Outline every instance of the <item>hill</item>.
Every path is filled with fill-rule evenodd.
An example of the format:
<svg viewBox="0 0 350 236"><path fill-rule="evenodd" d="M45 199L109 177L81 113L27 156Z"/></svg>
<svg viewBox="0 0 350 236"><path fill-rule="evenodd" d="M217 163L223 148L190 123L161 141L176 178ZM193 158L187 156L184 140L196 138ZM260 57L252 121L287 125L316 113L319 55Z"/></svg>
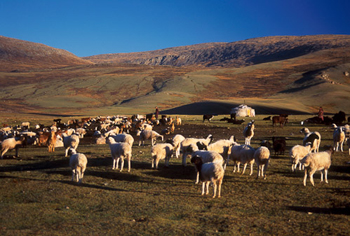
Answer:
<svg viewBox="0 0 350 236"><path fill-rule="evenodd" d="M249 39L242 41L227 43L208 43L189 46L176 47L159 50L145 52L129 53L103 54L84 58L96 63L125 63L132 64L155 65L187 66L224 67L239 67L257 64L288 59L327 49L345 48L350 46L350 36L346 35L318 35L314 36L280 36Z"/></svg>
<svg viewBox="0 0 350 236"><path fill-rule="evenodd" d="M83 65L92 64L92 63L86 60L80 58L69 52L65 50L53 48L42 44L0 36L0 59L1 71L19 71L23 70L44 69L71 66Z"/></svg>
<svg viewBox="0 0 350 236"><path fill-rule="evenodd" d="M202 53L192 57L197 59L190 63L191 56L183 66L132 64L137 58L137 53L122 56L130 61L114 61L119 63L108 63L102 59L93 63L85 59L78 58L63 50L53 49L44 45L10 39L5 44L10 55L1 54L0 93L0 110L2 114L39 114L56 116L61 115L98 115L148 113L153 111L155 106L160 107L163 113L180 114L203 114L208 113L227 114L231 107L244 103L257 109L257 114L279 113L285 111L291 114L310 113L316 112L319 106L323 106L326 113L335 113L341 110L349 114L350 110L349 96L350 90L350 57L349 36L339 35L321 35L317 36L291 37L270 37L253 39L229 44L223 43L204 44L139 53L140 62L151 55L162 55L166 58L176 52L179 55ZM223 58L215 55L223 55L222 50L227 52ZM203 60L202 54L207 55L207 60ZM229 50L231 46L235 51ZM5 48L3 43L0 48Z"/></svg>

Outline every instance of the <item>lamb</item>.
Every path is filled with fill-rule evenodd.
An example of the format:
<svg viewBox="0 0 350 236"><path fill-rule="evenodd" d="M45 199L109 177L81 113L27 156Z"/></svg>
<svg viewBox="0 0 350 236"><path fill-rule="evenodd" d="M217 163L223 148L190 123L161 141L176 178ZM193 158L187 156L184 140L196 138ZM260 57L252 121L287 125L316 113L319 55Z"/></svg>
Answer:
<svg viewBox="0 0 350 236"><path fill-rule="evenodd" d="M243 134L245 138L245 145L250 145L250 141L251 139L254 135L254 128L255 130L254 120L250 121L252 122L249 122L243 131Z"/></svg>
<svg viewBox="0 0 350 236"><path fill-rule="evenodd" d="M189 153L193 152L193 147L197 147L197 143L201 143L206 146L209 146L210 142L212 141L213 137L210 133L205 139L193 138L186 138L181 142L181 146L180 148L183 154L182 165L185 166L187 165L186 160L187 157ZM195 148L195 150L198 150L198 148ZM190 150L192 151L189 151Z"/></svg>
<svg viewBox="0 0 350 236"><path fill-rule="evenodd" d="M161 138L162 142L164 139L163 135L161 135L155 131L143 130L142 129L140 136L139 141L139 145L140 147L142 143L142 146L144 146L144 141L147 139L151 139L151 145L154 146L156 142L157 137L158 138Z"/></svg>
<svg viewBox="0 0 350 236"><path fill-rule="evenodd" d="M159 161L165 159L165 166L168 167L169 165L169 160L173 155L174 148L172 144L168 143L161 143L155 145L151 148L152 164L152 168L154 168L158 169L158 165Z"/></svg>
<svg viewBox="0 0 350 236"><path fill-rule="evenodd" d="M16 150L16 156L18 159L19 155L18 150L20 146L23 146L25 142L25 137L21 136L19 141L14 138L8 138L4 140L1 144L1 158L2 160L7 151L14 149Z"/></svg>
<svg viewBox="0 0 350 236"><path fill-rule="evenodd" d="M254 156L255 150L254 148L248 145L233 145L231 149L231 153L229 157L230 160L231 158L234 162L234 167L233 172L236 172L236 166L237 168L237 172L241 171L240 170L240 165L241 163L245 165L244 166L241 174L243 175L245 171L246 167L249 162L250 166L250 175L254 174L253 173Z"/></svg>
<svg viewBox="0 0 350 236"><path fill-rule="evenodd" d="M180 149L181 143L185 138L185 137L179 134L176 134L172 139L172 143L174 147L175 153L175 157L178 158L179 158L180 154Z"/></svg>
<svg viewBox="0 0 350 236"><path fill-rule="evenodd" d="M112 169L118 169L119 159L121 159L121 163L120 172L122 172L124 165L124 159L127 159L128 161L128 172L130 172L131 168L132 147L132 146L125 142L116 142L113 137L108 137L108 139L107 140L110 148L111 154L113 161L113 165Z"/></svg>
<svg viewBox="0 0 350 236"><path fill-rule="evenodd" d="M73 182L75 177L76 181L77 182L81 183L82 182L88 161L86 156L85 155L81 153L77 153L75 149L74 148L70 148L69 151L70 154L71 152L70 160L69 164L72 169L72 180Z"/></svg>
<svg viewBox="0 0 350 236"><path fill-rule="evenodd" d="M113 137L116 142L124 142L128 143L132 148L134 141L134 137L133 139L132 135L128 134L115 134L117 135L113 134L115 135L110 135L110 137Z"/></svg>
<svg viewBox="0 0 350 236"><path fill-rule="evenodd" d="M310 142L311 144L311 151L317 152L319 151L319 147L321 142L321 136L319 132L310 132L310 130L309 129L305 127L300 130L300 133L304 133L305 136L303 140L303 144L305 147L307 143Z"/></svg>
<svg viewBox="0 0 350 236"><path fill-rule="evenodd" d="M339 145L340 147L340 151L343 152L343 146L346 136L345 137L344 127L337 127L337 125L333 124L334 131L333 132L333 138L334 146L333 144L334 151L338 152L339 150Z"/></svg>
<svg viewBox="0 0 350 236"><path fill-rule="evenodd" d="M265 180L266 178L266 173L269 162L270 156L270 152L268 148L264 146L260 146L254 153L254 158L257 165L257 171L258 171L257 175L257 179L261 176L263 176Z"/></svg>
<svg viewBox="0 0 350 236"><path fill-rule="evenodd" d="M196 156L200 157L203 163L205 163L214 162L220 164L222 167L224 163L224 160L222 156L218 153L214 151L199 150L192 153L192 157ZM196 182L194 183L198 184L199 182L199 170L198 170L195 165L196 173L197 173Z"/></svg>
<svg viewBox="0 0 350 236"><path fill-rule="evenodd" d="M325 182L328 183L327 174L329 169L331 165L331 156L333 152L333 148L330 148L329 150L321 152L315 153L310 153L301 160L301 162L305 167L305 172L303 184L306 186L307 174L307 172L309 172L310 180L311 184L314 186L313 174L317 171L321 171L321 182L323 182L323 173L324 171L325 178Z"/></svg>
<svg viewBox="0 0 350 236"><path fill-rule="evenodd" d="M68 157L68 151L71 147L72 148L76 150L79 144L80 140L79 141L79 136L76 134L69 135L69 136L65 133L62 134L62 135L64 146L65 150L66 149L65 153L65 157Z"/></svg>
<svg viewBox="0 0 350 236"><path fill-rule="evenodd" d="M292 171L295 171L296 168L299 163L299 170L301 170L302 165L300 161L302 159L311 152L311 143L309 143L309 145L304 146L300 145L296 145L291 148L289 154L291 159L292 165ZM304 170L304 167L303 168Z"/></svg>
<svg viewBox="0 0 350 236"><path fill-rule="evenodd" d="M228 157L231 152L231 149L232 145L237 144L234 140L234 136L231 136L230 139L222 139L210 144L207 148L208 151L214 151L220 154L224 159L225 161L224 168L225 170L228 163Z"/></svg>
<svg viewBox="0 0 350 236"><path fill-rule="evenodd" d="M221 187L224 175L224 170L222 166L222 164L216 163L215 162L203 163L202 159L197 156L195 156L191 158L191 163L194 163L198 171L199 171L202 183L202 191L201 195L204 195L205 189L206 186L206 195L209 194L209 185L211 181L213 185L213 198L215 198L218 191L218 198L222 197L221 196Z"/></svg>

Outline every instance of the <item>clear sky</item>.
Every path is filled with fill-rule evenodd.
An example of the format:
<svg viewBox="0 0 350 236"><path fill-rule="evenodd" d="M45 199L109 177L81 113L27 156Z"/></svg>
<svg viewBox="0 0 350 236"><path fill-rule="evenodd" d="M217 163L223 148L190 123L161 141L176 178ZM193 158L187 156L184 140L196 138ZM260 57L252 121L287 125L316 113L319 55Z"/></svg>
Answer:
<svg viewBox="0 0 350 236"><path fill-rule="evenodd" d="M0 0L0 35L44 44L53 47L67 50L80 57L100 54L145 51L210 42L230 42L259 37L283 35L346 34L350 34L350 0Z"/></svg>

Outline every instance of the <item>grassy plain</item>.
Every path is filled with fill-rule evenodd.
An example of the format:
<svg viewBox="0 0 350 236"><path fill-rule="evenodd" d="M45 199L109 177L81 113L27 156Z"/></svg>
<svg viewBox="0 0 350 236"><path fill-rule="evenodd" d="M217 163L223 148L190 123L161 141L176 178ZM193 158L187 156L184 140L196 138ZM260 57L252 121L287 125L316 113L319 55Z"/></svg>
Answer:
<svg viewBox="0 0 350 236"><path fill-rule="evenodd" d="M162 161L159 170L151 169L150 145L147 141L145 147L139 147L135 136L131 173L112 170L112 162L108 145L94 145L92 137L85 137L77 149L88 156L88 165L82 185L71 182L71 172L63 148L58 148L50 155L45 147L27 147L20 149L20 158L12 158L13 151L8 153L6 158L0 161L0 235L153 235L295 235L348 235L350 219L349 157L348 151L338 152L333 155L328 184L320 183L320 174L316 172L314 188L308 180L306 188L303 184L304 171L292 172L287 150L284 155L271 155L271 162L267 174L267 180L256 179L256 164L253 175L249 177L249 167L245 174L232 173L232 164L228 166L224 179L221 198L212 199L211 196L200 196L201 186L194 184L195 178L194 167L190 164L183 168L179 159L171 159L169 168L165 168ZM176 132L185 136L200 137L206 136L210 133L214 135L214 141L236 135L239 143L243 143L242 131L245 125L232 125L218 120L223 116L216 116L211 123L203 123L200 116L181 116L185 125L176 127ZM256 116L256 132L252 142L252 147L258 147L261 139L271 139L274 135L287 137L288 151L293 145L301 143L303 135L299 133L301 120L306 116L290 116L290 122L284 128L272 127L271 123L262 120L263 116ZM311 131L319 131L322 136L322 145L332 144L332 129L326 126L309 125ZM39 121L50 123L49 118ZM165 127L155 127L158 131Z"/></svg>

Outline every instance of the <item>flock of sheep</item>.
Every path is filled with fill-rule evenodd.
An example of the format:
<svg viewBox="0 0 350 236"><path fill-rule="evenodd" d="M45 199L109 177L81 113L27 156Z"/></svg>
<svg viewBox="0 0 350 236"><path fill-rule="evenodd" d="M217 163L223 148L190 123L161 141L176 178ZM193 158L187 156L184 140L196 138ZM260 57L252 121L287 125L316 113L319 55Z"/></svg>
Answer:
<svg viewBox="0 0 350 236"><path fill-rule="evenodd" d="M209 183L213 184L213 198L221 196L221 187L225 171L229 161L233 161L233 172L240 172L240 165L243 165L242 175L249 163L251 176L253 172L253 164L257 163L257 178L262 177L266 180L266 172L270 158L270 151L268 142L262 142L262 146L256 149L250 146L250 142L254 135L255 125L254 121L249 122L242 132L245 138L245 144L238 144L233 135L228 139L222 139L212 142L213 136L209 135L205 138L186 138L180 134L176 134L165 142L157 143L157 138L164 142L164 136L153 130L153 126L157 121L150 121L136 116L131 118L117 118L100 121L98 126L94 126L94 136L96 136L96 143L108 143L113 161L113 169L119 169L119 161L121 172L124 167L124 160L128 160L128 173L131 169L132 150L134 143L134 138L129 132L135 132L135 136L139 138L139 146L145 145L145 140L151 140L151 167L158 169L160 159L165 161L167 168L171 157L182 158L182 165L187 166L187 158L191 159L197 174L195 184L202 180L202 195L209 193ZM331 164L331 156L334 151L343 151L343 143L349 139L350 129L349 125L337 127L333 125L334 131L333 135L334 145L328 150L319 153L321 138L320 132L312 132L307 128L303 128L300 132L304 133L303 145L296 145L290 149L289 153L292 164L292 172L298 167L305 170L304 181L304 186L309 172L310 181L314 186L313 175L316 171L321 171L321 182L324 174L325 183L328 183L327 174ZM48 136L46 144L52 152L60 137L65 150L65 156L70 156L69 164L72 170L72 181L82 182L88 161L87 157L82 153L77 153L79 141L85 133L77 129L87 128L97 120L91 118L74 129L61 130L56 123L47 130ZM18 157L18 148L28 141L28 137L34 137L28 134L35 133L33 144L37 144L45 131L29 131L29 126L22 125L20 131L7 127L0 129L1 147L1 160L8 150L15 149ZM174 124L181 125L181 119L174 120L165 118L164 123L174 128ZM52 148L52 138L55 142ZM110 125L105 126L106 122Z"/></svg>

